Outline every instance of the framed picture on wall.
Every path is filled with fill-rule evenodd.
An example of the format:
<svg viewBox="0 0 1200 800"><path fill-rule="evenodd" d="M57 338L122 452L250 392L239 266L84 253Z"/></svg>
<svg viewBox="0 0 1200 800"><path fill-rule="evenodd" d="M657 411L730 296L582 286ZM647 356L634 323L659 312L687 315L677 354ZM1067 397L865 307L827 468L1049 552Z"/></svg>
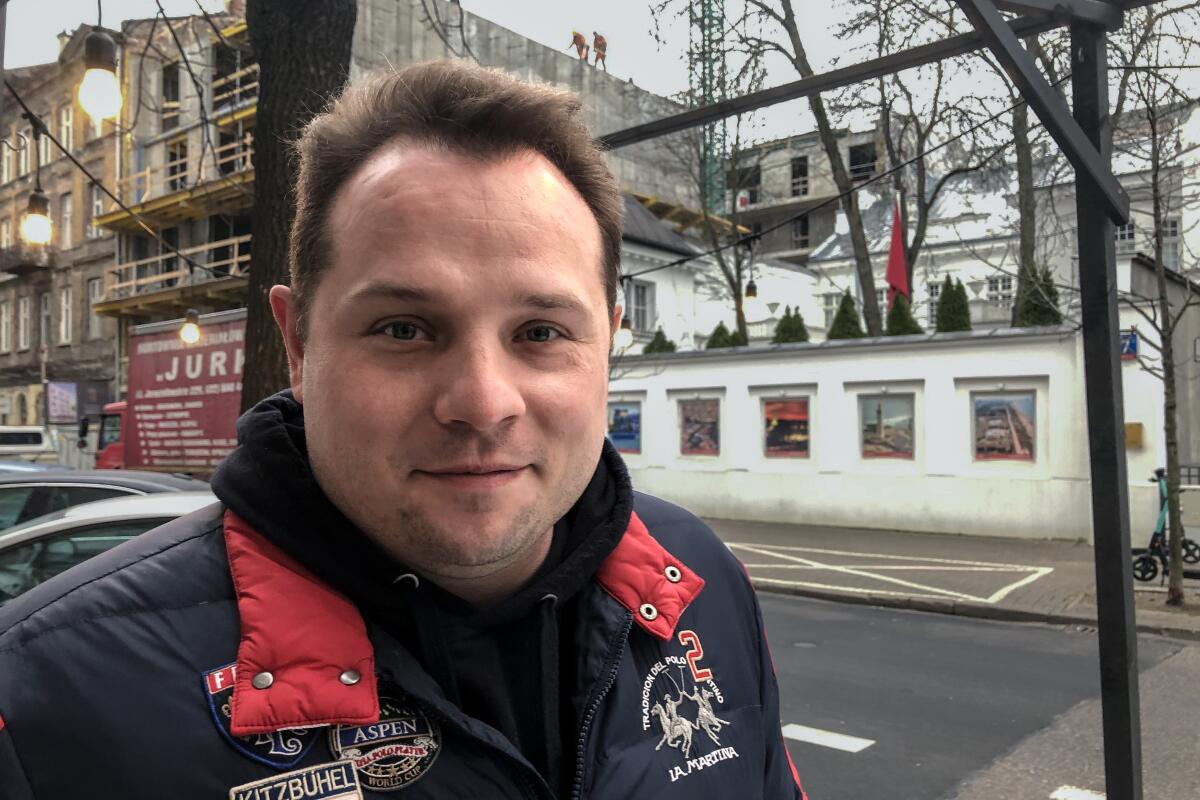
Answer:
<svg viewBox="0 0 1200 800"><path fill-rule="evenodd" d="M685 455L718 456L720 452L720 404L718 399L678 400L680 427L680 454Z"/></svg>
<svg viewBox="0 0 1200 800"><path fill-rule="evenodd" d="M641 453L641 403L637 401L630 402L609 402L608 407L608 437L618 451L623 453L636 454Z"/></svg>
<svg viewBox="0 0 1200 800"><path fill-rule="evenodd" d="M763 401L764 425L764 453L768 458L807 458L810 452L809 423L809 397L792 399L772 399Z"/></svg>
<svg viewBox="0 0 1200 800"><path fill-rule="evenodd" d="M861 450L863 459L880 459L885 458L914 459L914 434L915 396L911 394L859 395Z"/></svg>
<svg viewBox="0 0 1200 800"><path fill-rule="evenodd" d="M1035 457L1036 429L1036 392L1027 391L971 393L974 456L975 460L1016 460L1033 461Z"/></svg>

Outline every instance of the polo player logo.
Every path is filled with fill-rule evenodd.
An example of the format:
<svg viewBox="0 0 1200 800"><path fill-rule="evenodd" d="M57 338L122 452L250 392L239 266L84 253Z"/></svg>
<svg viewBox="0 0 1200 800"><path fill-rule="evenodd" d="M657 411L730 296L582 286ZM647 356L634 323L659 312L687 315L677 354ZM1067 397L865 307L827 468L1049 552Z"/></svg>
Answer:
<svg viewBox="0 0 1200 800"><path fill-rule="evenodd" d="M700 665L705 652L695 631L685 630L678 634L679 643L688 649L681 655L669 654L653 665L643 680L641 698L643 731L651 732L656 721L660 736L654 750L678 751L682 758L670 761L666 771L667 778L673 782L740 756L735 746L722 746L721 733L733 724L719 715L716 709L726 701L715 680L713 668ZM717 747L702 746L704 739L695 739L696 731L702 731Z"/></svg>
<svg viewBox="0 0 1200 800"><path fill-rule="evenodd" d="M711 703L714 696L707 688L700 688L698 692L694 692L690 695L683 695L695 701L698 707L697 728L704 730L714 743L721 745L717 734L722 728L730 723L717 717L714 712Z"/></svg>
<svg viewBox="0 0 1200 800"><path fill-rule="evenodd" d="M664 744L670 747L678 747L684 754L685 758L690 756L692 744L693 730L698 729L697 724L680 717L677 710L678 705L687 694L681 694L678 699L672 700L670 694L666 694L662 702L656 702L651 709L658 719L663 735L655 749L660 750Z"/></svg>

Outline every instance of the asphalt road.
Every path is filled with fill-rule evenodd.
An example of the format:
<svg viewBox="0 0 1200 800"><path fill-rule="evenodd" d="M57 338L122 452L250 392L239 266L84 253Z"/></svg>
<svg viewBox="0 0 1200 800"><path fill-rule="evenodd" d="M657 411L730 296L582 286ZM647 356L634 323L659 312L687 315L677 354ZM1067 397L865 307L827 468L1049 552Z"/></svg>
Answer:
<svg viewBox="0 0 1200 800"><path fill-rule="evenodd" d="M868 607L762 593L760 597L781 687L783 722L818 730L800 734L810 741L788 741L790 750L811 800L937 800L953 798L962 782L988 768L1027 737L1045 728L1075 704L1098 696L1097 646L1094 632ZM1142 672L1182 649L1182 643L1144 637L1138 644ZM855 738L850 740L824 736L823 731Z"/></svg>

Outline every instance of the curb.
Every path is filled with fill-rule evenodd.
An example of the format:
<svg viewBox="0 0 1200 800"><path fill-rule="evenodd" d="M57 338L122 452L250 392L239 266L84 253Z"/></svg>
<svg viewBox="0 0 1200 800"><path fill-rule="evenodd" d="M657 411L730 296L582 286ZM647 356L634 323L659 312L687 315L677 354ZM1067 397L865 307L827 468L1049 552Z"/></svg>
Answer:
<svg viewBox="0 0 1200 800"><path fill-rule="evenodd" d="M751 577L751 584L757 592L806 597L835 602L1001 621L1058 625L1072 625L1096 629L1098 623L1095 615L1035 612L1027 610L965 603L952 600L943 601L873 594L852 594L828 590L780 585L765 579ZM1136 627L1137 632L1193 641L1200 641L1200 630L1166 625L1139 623Z"/></svg>

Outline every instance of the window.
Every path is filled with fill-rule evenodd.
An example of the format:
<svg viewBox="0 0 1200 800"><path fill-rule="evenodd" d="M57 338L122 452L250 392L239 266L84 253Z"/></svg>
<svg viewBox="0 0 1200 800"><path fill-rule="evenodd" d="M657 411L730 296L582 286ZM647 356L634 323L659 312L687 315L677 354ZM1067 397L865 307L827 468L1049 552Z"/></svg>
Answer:
<svg viewBox="0 0 1200 800"><path fill-rule="evenodd" d="M144 532L167 522L170 518L161 518L97 524L78 528L14 546L0 553L0 601L12 598L51 578Z"/></svg>
<svg viewBox="0 0 1200 800"><path fill-rule="evenodd" d="M100 227L95 223L96 218L104 214L104 204L102 191L99 186L94 184L90 186L90 200L89 219L86 234L88 238L96 238L102 235Z"/></svg>
<svg viewBox="0 0 1200 800"><path fill-rule="evenodd" d="M809 233L809 221L806 215L792 221L792 247L798 249L808 248L810 246Z"/></svg>
<svg viewBox="0 0 1200 800"><path fill-rule="evenodd" d="M184 190L187 186L188 158L188 148L186 139L178 139L166 144L166 163L167 187L170 192Z"/></svg>
<svg viewBox="0 0 1200 800"><path fill-rule="evenodd" d="M70 249L73 245L73 199L71 193L65 193L61 196L60 203L60 249Z"/></svg>
<svg viewBox="0 0 1200 800"><path fill-rule="evenodd" d="M12 246L12 229L10 219L0 220L0 248L8 248Z"/></svg>
<svg viewBox="0 0 1200 800"><path fill-rule="evenodd" d="M842 297L841 293L833 292L835 293L827 293L823 295L823 307L825 322L825 328L829 330L839 305Z"/></svg>
<svg viewBox="0 0 1200 800"><path fill-rule="evenodd" d="M1011 309L1014 295L1013 288L1013 277L1005 275L1006 276L995 276L988 278L986 298L991 305L1001 308Z"/></svg>
<svg viewBox="0 0 1200 800"><path fill-rule="evenodd" d="M50 163L53 155L52 150L52 144L48 136L41 135L37 137L38 155L40 165L46 165ZM42 119L51 119L48 113Z"/></svg>
<svg viewBox="0 0 1200 800"><path fill-rule="evenodd" d="M51 319L50 300L50 292L42 292L39 297L40 323L40 344L45 345L49 345Z"/></svg>
<svg viewBox="0 0 1200 800"><path fill-rule="evenodd" d="M936 327L937 323L937 311L941 288L943 284L940 282L929 282L926 287L929 305L928 322L929 327Z"/></svg>
<svg viewBox="0 0 1200 800"><path fill-rule="evenodd" d="M59 140L65 150L69 152L73 151L73 107L69 104L62 106L59 110Z"/></svg>
<svg viewBox="0 0 1200 800"><path fill-rule="evenodd" d="M798 156L791 159L791 192L792 196L803 196L807 195L809 191L808 184L808 156Z"/></svg>
<svg viewBox="0 0 1200 800"><path fill-rule="evenodd" d="M28 350L30 346L31 322L31 297L26 296L18 299L17 344L17 350Z"/></svg>
<svg viewBox="0 0 1200 800"><path fill-rule="evenodd" d="M20 141L20 148L18 152L18 177L24 176L28 174L30 170L30 149L33 145L32 133L29 128L25 128L23 132L25 139Z"/></svg>
<svg viewBox="0 0 1200 800"><path fill-rule="evenodd" d="M730 174L731 188L738 199L739 208L743 203L752 205L760 202L761 168L756 166L736 169Z"/></svg>
<svg viewBox="0 0 1200 800"><path fill-rule="evenodd" d="M1169 269L1179 270L1181 262L1180 220L1177 216L1163 219L1162 248L1163 265Z"/></svg>
<svg viewBox="0 0 1200 800"><path fill-rule="evenodd" d="M12 323L12 304L9 300L0 304L0 352L7 353L11 351L12 347L11 335Z"/></svg>
<svg viewBox="0 0 1200 800"><path fill-rule="evenodd" d="M873 143L864 143L866 144L853 145L849 147L850 176L853 181L862 181L873 177L875 173L876 161L875 147Z"/></svg>
<svg viewBox="0 0 1200 800"><path fill-rule="evenodd" d="M0 146L4 153L0 157L0 183L7 183L14 179L13 168L13 161L14 155L12 150L7 147ZM15 139L16 144L19 146L19 139Z"/></svg>
<svg viewBox="0 0 1200 800"><path fill-rule="evenodd" d="M103 278L90 278L87 282L89 316L88 317L88 328L87 335L89 339L99 338L102 332L100 316L95 312L95 304L101 301L103 294Z"/></svg>
<svg viewBox="0 0 1200 800"><path fill-rule="evenodd" d="M70 344L72 336L72 291L70 286L65 286L60 288L59 292L60 304L60 315L58 337L58 343L61 345Z"/></svg>
<svg viewBox="0 0 1200 800"><path fill-rule="evenodd" d="M642 281L633 281L629 315L635 332L653 332L656 323L655 306L655 284Z"/></svg>
<svg viewBox="0 0 1200 800"><path fill-rule="evenodd" d="M165 132L175 128L179 125L180 111L180 73L179 62L168 64L164 64L162 68L162 81L161 130Z"/></svg>
<svg viewBox="0 0 1200 800"><path fill-rule="evenodd" d="M1131 219L1128 223L1122 226L1116 226L1114 235L1117 254L1131 254L1135 252L1136 248L1136 233L1135 222Z"/></svg>

